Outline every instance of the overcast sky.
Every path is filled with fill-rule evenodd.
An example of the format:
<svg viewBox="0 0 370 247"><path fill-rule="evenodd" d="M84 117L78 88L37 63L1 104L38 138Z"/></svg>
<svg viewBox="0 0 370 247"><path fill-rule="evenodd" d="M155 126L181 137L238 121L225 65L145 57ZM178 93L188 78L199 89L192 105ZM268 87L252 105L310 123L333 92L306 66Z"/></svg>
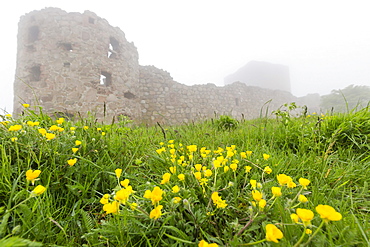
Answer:
<svg viewBox="0 0 370 247"><path fill-rule="evenodd" d="M144 65L153 65L169 72L176 81L187 85L213 83L219 86L223 86L223 78L252 60L289 65L293 95L301 96L311 93L329 94L332 89L339 89L351 84L360 85L370 85L370 9L368 0L312 0L308 1L292 0L190 0L183 1L169 0L72 1L68 0L59 1L51 0L21 0L8 2L0 11L1 43L0 70L2 77L0 95L0 108L12 112L13 86L16 62L17 27L20 16L33 10L37 10L47 7L58 7L69 12L82 12L88 9L107 21L113 26L117 26L126 34L126 38L137 47L139 54L139 64Z"/></svg>

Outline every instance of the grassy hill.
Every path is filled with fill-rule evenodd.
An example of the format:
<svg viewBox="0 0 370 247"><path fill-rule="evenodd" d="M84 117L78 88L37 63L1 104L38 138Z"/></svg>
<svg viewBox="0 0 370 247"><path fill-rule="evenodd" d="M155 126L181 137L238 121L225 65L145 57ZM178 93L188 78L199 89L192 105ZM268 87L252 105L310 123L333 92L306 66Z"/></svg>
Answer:
<svg viewBox="0 0 370 247"><path fill-rule="evenodd" d="M303 111L293 117L291 104L277 111L274 118L237 121L227 116L179 126L155 126L151 127L135 126L125 118L105 126L92 117L85 119L51 118L36 107L25 105L24 116L15 119L8 115L0 116L0 246L208 246L242 246L259 244L261 246L370 246L370 199L369 192L370 162L369 150L370 126L370 108L345 114L325 115L309 114Z"/></svg>

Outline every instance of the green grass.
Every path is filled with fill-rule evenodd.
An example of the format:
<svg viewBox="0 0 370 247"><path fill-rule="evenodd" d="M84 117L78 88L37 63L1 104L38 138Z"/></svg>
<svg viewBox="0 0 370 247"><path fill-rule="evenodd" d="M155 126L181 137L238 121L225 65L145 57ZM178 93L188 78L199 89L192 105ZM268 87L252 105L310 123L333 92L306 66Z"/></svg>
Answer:
<svg viewBox="0 0 370 247"><path fill-rule="evenodd" d="M106 126L92 117L66 120L58 124L55 117L49 117L36 108L26 108L23 116L16 119L0 114L0 246L196 246L202 240L222 246L243 246L254 243L261 246L370 246L370 204L369 187L370 167L370 112L369 108L344 114L322 115L303 113L292 116L292 111L301 109L293 105L285 105L286 109L275 111L276 119L265 118L237 121L227 116L178 126L157 126L147 127L137 126L124 119ZM118 182L128 179L133 191L125 202L121 201L118 213L107 213L100 202L103 194L110 194L109 203L113 203L116 193L125 188ZM329 205L342 215L342 220L324 223L315 209L318 204ZM315 213L308 227L292 221L291 216L299 208L308 209ZM266 224L274 224L285 236L276 243L266 240ZM267 205L261 209L252 195L251 179L261 184L256 190L262 193ZM164 191L161 201L153 203L149 198L144 198L145 191L152 190L156 185ZM297 187L291 188L279 184L277 177L281 173L291 177ZM34 185L26 180L26 170L42 170ZM203 181L196 178L196 164L200 164L212 173L208 178L205 171L200 171ZM149 218L151 211L158 205L164 206L158 219ZM227 206L217 208L217 201L212 200L212 192L217 192ZM31 192L39 184L47 188L45 193L36 196ZM49 140L39 132L40 127L56 135L54 139ZM272 186L281 188L282 196L274 198L271 190ZM310 182L306 190L298 183L299 178L307 178ZM296 199L300 193L308 198L308 203L301 203ZM161 184L165 172L172 174L169 182ZM219 168L215 160L221 156L227 159ZM115 172L117 168L122 169L122 174L118 180ZM14 125L22 125L20 130L8 131ZM171 192L174 185L181 187L178 193ZM74 158L78 161L71 167L67 161ZM185 174L184 182L177 179L179 174ZM303 234L306 228L312 230L312 235ZM201 147L211 151L202 156ZM196 145L196 151L189 151L189 145ZM48 130L53 125L64 129ZM39 122L35 127L26 121ZM173 197L180 197L181 201L176 203ZM251 155L240 154L247 151L252 151ZM246 172L245 166L251 166L250 172ZM81 145L76 146L75 140L81 141ZM270 155L268 159L263 158L264 153ZM79 148L74 154L71 148ZM232 163L237 164L234 172Z"/></svg>

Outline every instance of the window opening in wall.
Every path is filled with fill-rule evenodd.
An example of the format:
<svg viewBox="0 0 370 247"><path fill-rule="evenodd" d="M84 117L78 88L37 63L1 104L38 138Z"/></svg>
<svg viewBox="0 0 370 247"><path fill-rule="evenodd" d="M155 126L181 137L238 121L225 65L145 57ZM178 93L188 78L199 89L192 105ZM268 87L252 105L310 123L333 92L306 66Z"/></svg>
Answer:
<svg viewBox="0 0 370 247"><path fill-rule="evenodd" d="M107 72L103 71L102 70L100 77L100 85L104 85L107 86L111 85L112 79L111 74Z"/></svg>
<svg viewBox="0 0 370 247"><path fill-rule="evenodd" d="M114 37L110 37L109 47L108 52L108 58L116 58L117 56L117 55L119 48L119 43Z"/></svg>
<svg viewBox="0 0 370 247"><path fill-rule="evenodd" d="M41 72L40 65L35 65L37 66L33 66L30 70L30 80L33 81L40 81Z"/></svg>
<svg viewBox="0 0 370 247"><path fill-rule="evenodd" d="M68 51L72 52L73 51L72 44L70 43L62 43L63 48Z"/></svg>
<svg viewBox="0 0 370 247"><path fill-rule="evenodd" d="M239 98L235 98L235 105L238 106L239 106Z"/></svg>
<svg viewBox="0 0 370 247"><path fill-rule="evenodd" d="M95 24L95 19L91 17L90 18L89 16L88 21L90 24Z"/></svg>
<svg viewBox="0 0 370 247"><path fill-rule="evenodd" d="M28 42L33 42L37 40L39 35L39 27L37 26L33 26L29 28L28 37Z"/></svg>

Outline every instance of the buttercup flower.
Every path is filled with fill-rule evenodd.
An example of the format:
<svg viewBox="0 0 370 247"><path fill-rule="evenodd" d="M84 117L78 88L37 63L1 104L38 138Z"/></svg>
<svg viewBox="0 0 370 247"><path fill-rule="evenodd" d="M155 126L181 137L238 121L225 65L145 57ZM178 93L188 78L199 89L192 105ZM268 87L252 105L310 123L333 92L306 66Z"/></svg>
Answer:
<svg viewBox="0 0 370 247"><path fill-rule="evenodd" d="M298 216L302 221L305 226L310 225L310 221L313 219L314 215L314 214L311 210L298 208L296 209L296 213Z"/></svg>
<svg viewBox="0 0 370 247"><path fill-rule="evenodd" d="M338 212L332 207L328 205L322 205L320 204L315 208L317 212L318 213L319 213L321 218L325 220L326 222L331 221L338 221L342 219L342 215Z"/></svg>
<svg viewBox="0 0 370 247"><path fill-rule="evenodd" d="M114 214L118 212L119 206L119 202L115 201L113 201L113 202L105 204L103 207L103 210L106 211L106 214L114 213Z"/></svg>
<svg viewBox="0 0 370 247"><path fill-rule="evenodd" d="M272 171L272 169L268 166L267 165L264 169L264 172L268 174L270 174Z"/></svg>
<svg viewBox="0 0 370 247"><path fill-rule="evenodd" d="M41 172L40 170L29 170L27 171L26 172L26 178L29 182L30 180L33 186L34 184L34 182L39 179L36 178L38 178Z"/></svg>
<svg viewBox="0 0 370 247"><path fill-rule="evenodd" d="M252 190L252 196L255 201L259 202L262 198L262 193L256 190Z"/></svg>
<svg viewBox="0 0 370 247"><path fill-rule="evenodd" d="M265 208L266 204L267 204L266 200L262 199L258 202L258 204L261 209Z"/></svg>
<svg viewBox="0 0 370 247"><path fill-rule="evenodd" d="M213 202L217 207L218 208L225 208L228 204L227 205L225 200L222 200L221 196L218 195L218 192L213 192L211 196L211 198Z"/></svg>
<svg viewBox="0 0 370 247"><path fill-rule="evenodd" d="M301 185L305 188L303 189L307 189L307 187L310 183L310 180L304 178L300 178L299 181L300 185Z"/></svg>
<svg viewBox="0 0 370 247"><path fill-rule="evenodd" d="M214 243L210 243L210 244L204 240L202 240L198 243L198 247L218 247L218 244Z"/></svg>
<svg viewBox="0 0 370 247"><path fill-rule="evenodd" d="M295 188L296 186L296 184L292 181L291 181L287 183L287 187L290 188Z"/></svg>
<svg viewBox="0 0 370 247"><path fill-rule="evenodd" d="M308 200L305 196L300 194L298 198L298 199L301 203L305 203L309 201Z"/></svg>
<svg viewBox="0 0 370 247"><path fill-rule="evenodd" d="M163 206L161 205L159 205L153 209L150 213L149 217L152 219L158 219L162 214L161 209L162 211Z"/></svg>
<svg viewBox="0 0 370 247"><path fill-rule="evenodd" d="M77 158L75 158L67 160L68 165L72 166L75 165L76 161L77 163Z"/></svg>
<svg viewBox="0 0 370 247"><path fill-rule="evenodd" d="M169 182L171 175L170 173L165 173L162 178L161 184L164 184Z"/></svg>
<svg viewBox="0 0 370 247"><path fill-rule="evenodd" d="M43 186L41 185L37 185L39 186L36 186L32 192L32 194L36 195L40 195L44 193L46 190L47 189Z"/></svg>
<svg viewBox="0 0 370 247"><path fill-rule="evenodd" d="M250 166L245 166L245 170L248 174L251 170L253 168Z"/></svg>
<svg viewBox="0 0 370 247"><path fill-rule="evenodd" d="M266 239L267 241L271 241L277 243L279 242L278 239L282 239L283 238L283 234L280 229L278 229L275 225L271 224L267 224L266 227Z"/></svg>
<svg viewBox="0 0 370 247"><path fill-rule="evenodd" d="M29 108L30 106L30 104L23 104L21 105L25 108Z"/></svg>
<svg viewBox="0 0 370 247"><path fill-rule="evenodd" d="M178 193L180 191L180 187L176 185L172 187L172 192L174 193Z"/></svg>
<svg viewBox="0 0 370 247"><path fill-rule="evenodd" d="M210 169L206 169L204 172L204 176L208 177L212 176L212 171Z"/></svg>
<svg viewBox="0 0 370 247"><path fill-rule="evenodd" d="M127 188L130 181L128 180L130 179L126 179L120 182L121 186L125 187L126 188Z"/></svg>
<svg viewBox="0 0 370 247"><path fill-rule="evenodd" d="M235 172L237 169L238 165L236 163L232 163L231 165L230 163L230 168Z"/></svg>
<svg viewBox="0 0 370 247"><path fill-rule="evenodd" d="M284 174L279 174L278 176L277 174L277 179L280 185L283 186L288 183L292 181L292 178L291 177Z"/></svg>
<svg viewBox="0 0 370 247"><path fill-rule="evenodd" d="M75 143L76 146L78 146L82 144L82 142L78 140L76 140Z"/></svg>
<svg viewBox="0 0 370 247"><path fill-rule="evenodd" d="M299 221L299 218L297 214L294 213L290 215L290 218L296 223L300 222Z"/></svg>
<svg viewBox="0 0 370 247"><path fill-rule="evenodd" d="M22 125L13 125L9 127L8 131L18 131L22 129Z"/></svg>
<svg viewBox="0 0 370 247"><path fill-rule="evenodd" d="M200 180L201 178L201 172L195 172L194 175L197 180Z"/></svg>
<svg viewBox="0 0 370 247"><path fill-rule="evenodd" d="M201 171L202 167L202 164L195 164L194 166L197 171Z"/></svg>
<svg viewBox="0 0 370 247"><path fill-rule="evenodd" d="M179 203L182 199L179 197L174 197L173 200L174 203Z"/></svg>
<svg viewBox="0 0 370 247"><path fill-rule="evenodd" d="M154 205L160 201L161 199L162 201L163 190L162 190L157 186L155 187L154 187L153 191L147 190L145 192L143 197L151 200L153 204Z"/></svg>
<svg viewBox="0 0 370 247"><path fill-rule="evenodd" d="M312 230L310 229L306 229L305 233L309 235L312 234Z"/></svg>
<svg viewBox="0 0 370 247"><path fill-rule="evenodd" d="M257 185L257 181L255 180L250 180L250 183L253 189L255 189Z"/></svg>
<svg viewBox="0 0 370 247"><path fill-rule="evenodd" d="M110 195L108 194L104 194L102 198L100 199L100 203L104 204L104 205L108 203L109 201L109 199Z"/></svg>
<svg viewBox="0 0 370 247"><path fill-rule="evenodd" d="M184 181L185 179L185 175L184 174L180 174L177 176L180 181Z"/></svg>
<svg viewBox="0 0 370 247"><path fill-rule="evenodd" d="M45 136L48 140L50 140L54 139L56 135L52 133L46 133Z"/></svg>
<svg viewBox="0 0 370 247"><path fill-rule="evenodd" d="M17 141L19 139L16 137L12 137L11 140L13 142Z"/></svg>
<svg viewBox="0 0 370 247"><path fill-rule="evenodd" d="M126 204L127 201L129 197L132 194L133 190L132 192L132 187L130 186L126 187L128 188L124 188L116 192L116 194L114 198L114 199L119 201L120 202L124 204Z"/></svg>
<svg viewBox="0 0 370 247"><path fill-rule="evenodd" d="M266 160L268 160L270 157L270 155L264 153L263 155L263 159Z"/></svg>
<svg viewBox="0 0 370 247"><path fill-rule="evenodd" d="M65 119L64 118L60 118L55 121L59 124L62 124L63 123Z"/></svg>
<svg viewBox="0 0 370 247"><path fill-rule="evenodd" d="M282 187L271 187L272 193L274 197L278 197L282 195L281 188Z"/></svg>
<svg viewBox="0 0 370 247"><path fill-rule="evenodd" d="M122 169L118 168L116 169L115 170L115 174L117 178L118 179L119 179L122 173Z"/></svg>
<svg viewBox="0 0 370 247"><path fill-rule="evenodd" d="M77 152L79 148L72 148L72 152L75 153Z"/></svg>

